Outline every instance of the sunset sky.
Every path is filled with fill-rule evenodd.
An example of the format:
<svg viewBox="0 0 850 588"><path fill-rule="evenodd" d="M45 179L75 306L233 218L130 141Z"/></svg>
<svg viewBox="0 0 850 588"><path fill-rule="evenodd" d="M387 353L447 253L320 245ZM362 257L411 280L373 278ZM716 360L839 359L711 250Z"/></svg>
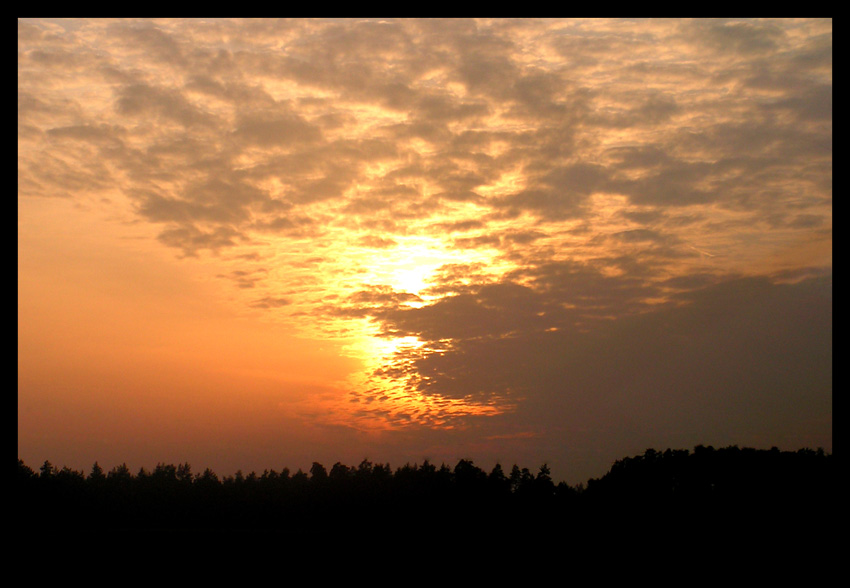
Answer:
<svg viewBox="0 0 850 588"><path fill-rule="evenodd" d="M703 445L832 449L832 20L556 20L552 19L98 20L20 19L18 31L18 456L35 469L45 460L88 472L95 461L107 470L126 461L132 470L182 462L223 475L324 464L455 462L466 457L484 469L549 465L554 480L575 484L604 474L614 460L646 450Z"/></svg>

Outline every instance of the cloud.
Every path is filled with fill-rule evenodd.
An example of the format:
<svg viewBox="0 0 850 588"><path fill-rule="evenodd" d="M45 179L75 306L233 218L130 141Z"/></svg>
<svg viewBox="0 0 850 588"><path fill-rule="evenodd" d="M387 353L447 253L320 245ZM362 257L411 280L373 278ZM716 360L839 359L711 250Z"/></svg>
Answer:
<svg viewBox="0 0 850 588"><path fill-rule="evenodd" d="M264 297L264 298L257 300L251 304L252 307L257 308L265 309L276 308L289 305L291 301L285 298L276 298Z"/></svg>
<svg viewBox="0 0 850 588"><path fill-rule="evenodd" d="M792 112L801 122L831 119L831 80L822 76L830 58L823 25L808 45L793 40L779 21L640 21L644 34L619 21L462 21L431 23L420 21L327 21L238 23L223 21L123 21L104 27L79 26L74 34L107 51L92 74L121 71L124 78L104 77L100 83L111 89L118 118L110 125L106 110L87 123L54 127L53 137L89 132L89 141L115 141L148 144L141 149L114 148L109 160L138 176L172 174L214 163L242 190L273 178L283 183L287 203L299 205L301 218L315 217L308 207L327 200L346 199L346 210L368 222L387 209L398 219L450 211L454 202L471 202L506 219L529 213L548 223L583 217L589 197L602 191L625 194L634 204L654 206L696 206L719 201L740 203L750 186L775 181L777 157L793 156L803 168L828 145L822 132L776 123L779 113ZM225 197L203 204L137 184L132 189L161 193L161 201L146 203L141 210L158 218L169 212L197 222L226 218L236 232L273 225L270 219L251 218ZM44 55L69 55L88 62L96 57L56 35L34 48L23 44L22 61L29 68L51 67ZM655 138L602 148L592 139L613 126L622 129L652 128ZM769 73L786 95L768 100L751 100L746 88ZM480 191L517 169L525 183L488 198ZM181 143L194 146L172 165L162 158L167 147ZM138 124L151 118L180 126L169 132L152 133ZM390 185L358 196L353 188L396 178L397 188L391 199ZM698 82L706 76L721 89L739 86L730 95L707 88L698 102ZM22 42L45 34L36 22L21 22ZM695 70L690 57L707 47L720 52ZM727 69L721 55L730 51L751 60ZM799 84L803 64L822 78L815 84ZM668 43L667 59L650 61L652 47ZM375 157L389 164L379 177L367 171ZM748 107L753 117L711 116ZM433 146L425 153L404 142L423 139ZM229 46L211 43L225 35L232 40ZM561 53L554 68L549 48ZM643 79L652 67L651 84L641 83ZM538 56L526 64L520 56ZM462 217L444 222L470 222Z"/></svg>
<svg viewBox="0 0 850 588"><path fill-rule="evenodd" d="M151 23L140 23L128 26L119 24L114 26L115 38L119 40L132 50L141 50L153 60L163 62L168 65L181 67L187 65L182 44L174 37Z"/></svg>
<svg viewBox="0 0 850 588"><path fill-rule="evenodd" d="M131 117L152 116L160 117L164 120L178 123L186 127L199 126L215 126L214 117L193 104L177 88L172 88L152 86L145 83L135 83L121 89L117 98L115 106L117 112L122 115Z"/></svg>
<svg viewBox="0 0 850 588"><path fill-rule="evenodd" d="M231 227L222 226L209 230L205 230L191 224L164 229L158 237L161 242L169 246L180 248L185 256L197 257L201 251L206 250L217 252L222 249L234 246L242 236L239 232Z"/></svg>
<svg viewBox="0 0 850 588"><path fill-rule="evenodd" d="M674 438L687 445L701 438L732 439L793 439L811 427L828 426L831 404L831 343L824 334L831 330L831 279L813 278L792 285L773 283L767 279L741 278L706 284L690 283L691 291L679 298L687 304L671 304L611 321L598 318L578 329L578 312L554 309L547 294L514 287L454 297L428 309L416 309L388 315L389 328L405 327L398 334L415 334L429 340L445 339L444 352L400 358L413 360L421 393L453 396L461 391L479 398L507 397L518 401L516 420L565 438L587 438L587 426L606 427L607 444L637 438L649 443L658 438ZM539 313L544 310L557 316L557 321Z"/></svg>
<svg viewBox="0 0 850 588"><path fill-rule="evenodd" d="M358 244L365 247L380 249L390 249L397 245L397 241L390 239L374 235L366 235L358 240Z"/></svg>
<svg viewBox="0 0 850 588"><path fill-rule="evenodd" d="M250 145L256 145L264 147L283 146L300 143L309 143L318 141L322 138L320 128L310 124L301 117L295 114L287 116L262 116L256 114L241 121L234 132L235 136Z"/></svg>
<svg viewBox="0 0 850 588"><path fill-rule="evenodd" d="M685 33L693 35L700 42L713 49L721 52L742 55L764 54L779 49L786 32L774 22L733 21L720 19L697 20L683 27Z"/></svg>

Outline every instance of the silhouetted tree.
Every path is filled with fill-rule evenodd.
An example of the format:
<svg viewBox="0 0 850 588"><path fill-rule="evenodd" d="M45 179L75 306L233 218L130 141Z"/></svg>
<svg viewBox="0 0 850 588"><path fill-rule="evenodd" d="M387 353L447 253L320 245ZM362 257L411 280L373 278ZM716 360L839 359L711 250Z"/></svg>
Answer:
<svg viewBox="0 0 850 588"><path fill-rule="evenodd" d="M540 467L538 472L533 481L533 489L536 499L548 499L554 496L555 490L555 486L551 477L551 470L545 462Z"/></svg>
<svg viewBox="0 0 850 588"><path fill-rule="evenodd" d="M219 478L210 468L206 468L203 473L198 475L195 480L195 484L204 487L216 486L220 484Z"/></svg>
<svg viewBox="0 0 850 588"><path fill-rule="evenodd" d="M48 479L53 477L56 472L54 466L46 459L40 468L40 477Z"/></svg>
<svg viewBox="0 0 850 588"><path fill-rule="evenodd" d="M300 470L291 477L288 469L243 475L241 470L222 480L209 468L194 476L187 462L176 466L159 462L152 473L142 468L134 477L125 463L105 473L96 461L89 476L65 466L59 470L46 459L37 474L19 459L16 479L18 508L31 524L88 528L129 527L152 528L290 528L316 535L361 530L379 511L387 522L377 530L423 530L410 521L428 521L437 530L439 521L451 521L452 536L469 538L470 533L509 537L543 536L543 527L568 528L574 537L593 529L662 529L669 534L744 522L750 527L781 533L780 525L794 525L815 536L819 523L830 520L829 509L837 505L837 480L831 455L805 448L793 452L750 448L698 446L692 451L647 449L644 453L616 460L605 475L574 487L553 481L548 463L542 464L536 474L515 464L507 477L499 463L487 474L466 457L451 468L444 463L438 469L426 459L421 466L408 463L393 472L389 465L364 460L355 468L336 462L329 473L316 461L308 474Z"/></svg>
<svg viewBox="0 0 850 588"><path fill-rule="evenodd" d="M296 473L292 477L292 482L294 487L298 489L304 488L309 479L308 475L299 468Z"/></svg>
<svg viewBox="0 0 850 588"><path fill-rule="evenodd" d="M365 458L364 458L357 467L357 469L355 473L358 478L363 479L368 479L371 475L373 466L372 462Z"/></svg>
<svg viewBox="0 0 850 588"><path fill-rule="evenodd" d="M116 466L112 468L107 475L107 479L118 481L121 480L132 480L133 476L129 468L126 463L122 463L120 466Z"/></svg>
<svg viewBox="0 0 850 588"><path fill-rule="evenodd" d="M328 474L326 468L322 464L317 462L313 462L311 467L310 472L311 481L318 483L324 483L328 478Z"/></svg>
<svg viewBox="0 0 850 588"><path fill-rule="evenodd" d="M194 478L191 471L191 467L189 463L183 463L178 465L175 474L176 479L183 484L192 484Z"/></svg>
<svg viewBox="0 0 850 588"><path fill-rule="evenodd" d="M32 479L36 476L35 472L20 459L19 459L18 463L17 478L18 481L28 481Z"/></svg>
<svg viewBox="0 0 850 588"><path fill-rule="evenodd" d="M512 467L509 478L511 492L515 493L518 491L522 477L522 473L518 465L514 464Z"/></svg>
<svg viewBox="0 0 850 588"><path fill-rule="evenodd" d="M159 483L169 483L177 481L177 470L176 466L172 464L158 463L152 473L152 478Z"/></svg>
<svg viewBox="0 0 850 588"><path fill-rule="evenodd" d="M84 481L85 479L83 472L71 468L67 466L63 466L55 475L56 478L62 482L75 484Z"/></svg>
<svg viewBox="0 0 850 588"><path fill-rule="evenodd" d="M516 464L512 468L510 478L512 492L518 495L526 496L533 491L534 476L533 476L528 468L519 468Z"/></svg>
<svg viewBox="0 0 850 588"><path fill-rule="evenodd" d="M93 465L90 473L88 477L88 481L99 482L105 480L106 476L103 470L96 460L96 462Z"/></svg>
<svg viewBox="0 0 850 588"><path fill-rule="evenodd" d="M500 463L496 463L488 476L488 482L491 493L500 496L506 495L510 493L511 483L509 478L505 474Z"/></svg>
<svg viewBox="0 0 850 588"><path fill-rule="evenodd" d="M330 479L339 482L346 481L351 477L352 473L350 468L346 466L339 462L336 462L332 467L329 476Z"/></svg>
<svg viewBox="0 0 850 588"><path fill-rule="evenodd" d="M435 474L437 470L436 466L430 463L429 459L425 459L422 464L418 469L425 477L431 474Z"/></svg>
<svg viewBox="0 0 850 588"><path fill-rule="evenodd" d="M475 466L472 460L460 459L454 469L454 479L456 487L461 494L466 497L481 493L484 487L487 477L486 473L476 466Z"/></svg>

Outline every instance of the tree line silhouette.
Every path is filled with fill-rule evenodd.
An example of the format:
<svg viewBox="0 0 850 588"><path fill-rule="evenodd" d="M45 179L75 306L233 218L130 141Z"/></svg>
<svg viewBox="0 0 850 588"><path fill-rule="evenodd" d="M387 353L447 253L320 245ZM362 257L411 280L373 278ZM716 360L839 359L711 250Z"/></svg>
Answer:
<svg viewBox="0 0 850 588"><path fill-rule="evenodd" d="M453 533L496 533L534 528L542 524L578 530L628 524L661 527L716 524L724 517L745 517L760 524L792 518L797 522L820 520L834 503L835 485L832 455L820 450L785 451L730 447L717 449L700 445L690 451L685 449L658 451L647 449L643 454L615 461L605 476L574 486L554 481L546 463L534 471L514 465L507 473L498 463L488 472L464 458L453 467L425 462L391 469L390 464L364 460L355 467L336 462L330 469L315 461L309 471L269 470L220 477L209 468L195 473L189 464L157 464L153 471L142 468L134 475L125 463L106 471L96 462L88 474L45 461L36 472L18 459L16 509L20 524L48 528L85 529L296 529L303 533L367 533L371 529L400 532L440 527Z"/></svg>

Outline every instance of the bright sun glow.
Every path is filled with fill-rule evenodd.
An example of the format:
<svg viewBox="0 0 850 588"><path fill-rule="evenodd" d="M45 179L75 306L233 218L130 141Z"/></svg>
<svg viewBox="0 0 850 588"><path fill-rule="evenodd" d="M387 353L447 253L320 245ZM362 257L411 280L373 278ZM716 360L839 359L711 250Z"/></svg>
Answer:
<svg viewBox="0 0 850 588"><path fill-rule="evenodd" d="M398 245L392 249L361 253L362 266L369 268L367 272L359 277L367 283L390 285L394 290L421 296L428 285L428 278L441 266L454 263L465 262L466 258L457 252L449 251L436 239L432 237L401 238Z"/></svg>
<svg viewBox="0 0 850 588"><path fill-rule="evenodd" d="M352 402L369 406L370 410L358 419L359 426L365 430L379 430L414 424L451 429L454 418L462 416L496 414L510 409L506 404L493 401L483 404L470 398L447 398L428 392L430 383L416 372L415 361L431 354L444 352L445 341L433 347L416 336L389 337L379 332L371 318L341 316L334 321L333 330L345 333L348 343L343 350L346 355L362 362L362 369L350 376L344 384L351 392ZM379 292L400 296L399 306L414 309L436 303L442 297L427 291L440 269L451 266L477 264L493 278L508 270L513 265L495 257L494 253L485 249L475 251L447 248L439 237L421 236L397 237L395 246L383 249L362 248L356 251L357 257L348 257L350 266L363 271L353 271L345 282L337 283L340 301L369 285L389 288ZM352 256L351 249L339 253Z"/></svg>

